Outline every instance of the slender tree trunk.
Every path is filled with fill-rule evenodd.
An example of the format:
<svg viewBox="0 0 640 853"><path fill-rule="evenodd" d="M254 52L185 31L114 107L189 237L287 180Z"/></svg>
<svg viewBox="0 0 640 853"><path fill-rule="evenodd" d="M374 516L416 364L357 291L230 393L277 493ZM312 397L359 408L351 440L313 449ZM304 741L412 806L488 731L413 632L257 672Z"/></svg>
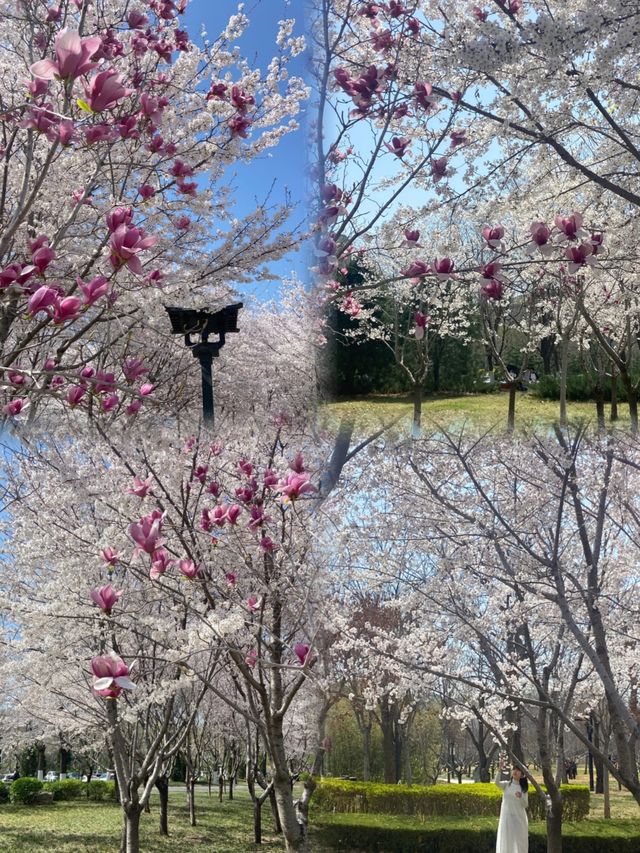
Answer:
<svg viewBox="0 0 640 853"><path fill-rule="evenodd" d="M169 781L168 776L164 775L157 778L155 784L159 794L160 813L159 818L159 830L161 835L165 836L169 836L168 827L168 797Z"/></svg>
<svg viewBox="0 0 640 853"><path fill-rule="evenodd" d="M262 844L262 818L261 814L262 810L262 804L259 798L254 799L254 844Z"/></svg>
<svg viewBox="0 0 640 853"><path fill-rule="evenodd" d="M371 764L370 760L371 756L371 725L362 727L363 745L363 781L370 781L370 768Z"/></svg>
<svg viewBox="0 0 640 853"><path fill-rule="evenodd" d="M569 356L569 341L563 337L561 344L560 386L559 392L560 394L560 424L563 428L567 426L567 384Z"/></svg>
<svg viewBox="0 0 640 853"><path fill-rule="evenodd" d="M278 810L276 798L274 789L271 788L269 796L270 805L273 819L274 827L274 833L278 835L282 833L282 825L280 820L280 816Z"/></svg>
<svg viewBox="0 0 640 853"><path fill-rule="evenodd" d="M546 819L547 835L547 853L562 853L562 798L558 790L555 794L550 794L552 802L552 811L548 814Z"/></svg>
<svg viewBox="0 0 640 853"><path fill-rule="evenodd" d="M196 826L195 794L195 780L189 773L187 785L189 816L190 826Z"/></svg>
<svg viewBox="0 0 640 853"><path fill-rule="evenodd" d="M638 433L638 409L637 390L634 388L628 390L628 394L629 398L630 428L632 434L635 435Z"/></svg>
<svg viewBox="0 0 640 853"><path fill-rule="evenodd" d="M388 784L395 784L397 781L396 766L396 755L394 735L394 723L392 711L390 707L388 697L385 697L380 704L380 721L383 737L384 782Z"/></svg>
<svg viewBox="0 0 640 853"><path fill-rule="evenodd" d="M515 430L515 420L516 398L516 382L509 384L508 394L509 393L508 404L507 433L512 434Z"/></svg>
<svg viewBox="0 0 640 853"><path fill-rule="evenodd" d="M422 383L415 383L412 390L413 406L413 411L412 434L414 438L419 438L421 434L421 418L422 412L423 392Z"/></svg>
<svg viewBox="0 0 640 853"><path fill-rule="evenodd" d="M618 420L618 416L617 381L617 373L615 368L612 364L611 377L611 400L610 421L614 422Z"/></svg>
<svg viewBox="0 0 640 853"><path fill-rule="evenodd" d="M598 432L603 433L605 430L605 413L604 390L600 381L599 380L595 388L597 422Z"/></svg>
<svg viewBox="0 0 640 853"><path fill-rule="evenodd" d="M234 792L234 786L235 776L231 775L229 778L228 794L228 798L229 800L233 800Z"/></svg>

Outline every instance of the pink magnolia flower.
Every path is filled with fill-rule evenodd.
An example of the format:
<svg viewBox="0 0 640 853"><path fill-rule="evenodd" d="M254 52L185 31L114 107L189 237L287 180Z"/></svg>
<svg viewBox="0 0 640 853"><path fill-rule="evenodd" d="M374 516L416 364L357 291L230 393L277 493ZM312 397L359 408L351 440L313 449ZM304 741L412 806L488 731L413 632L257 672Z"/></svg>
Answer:
<svg viewBox="0 0 640 853"><path fill-rule="evenodd" d="M148 372L148 368L145 367L142 359L131 357L127 357L123 363L122 368L123 375L128 383L134 382L143 375Z"/></svg>
<svg viewBox="0 0 640 853"><path fill-rule="evenodd" d="M96 393L104 393L112 391L116 386L115 374L111 372L98 371L95 375L95 380L94 389ZM88 378L94 377L94 372L92 368L84 368L82 375ZM91 371L85 374L84 370Z"/></svg>
<svg viewBox="0 0 640 853"><path fill-rule="evenodd" d="M180 572L186 579L192 580L196 578L202 569L202 565L197 565L193 560L187 559L183 559L179 561L178 566Z"/></svg>
<svg viewBox="0 0 640 853"><path fill-rule="evenodd" d="M106 223L108 228L111 233L115 232L120 226L128 226L131 224L133 216L133 211L131 207L116 207L106 215Z"/></svg>
<svg viewBox="0 0 640 853"><path fill-rule="evenodd" d="M66 147L72 143L74 139L76 130L74 123L69 120L62 120L55 129L54 135L59 141L61 145Z"/></svg>
<svg viewBox="0 0 640 853"><path fill-rule="evenodd" d="M209 465L200 465L195 468L192 475L192 479L197 479L203 486L205 483L209 468Z"/></svg>
<svg viewBox="0 0 640 853"><path fill-rule="evenodd" d="M427 82L417 82L414 87L414 95L416 104L427 111L431 111L437 102L437 98L433 94L433 89L431 84Z"/></svg>
<svg viewBox="0 0 640 853"><path fill-rule="evenodd" d="M528 248L530 253L538 249L544 255L550 255L554 248L550 242L551 236L551 230L543 221L534 221L530 226L529 230L532 238Z"/></svg>
<svg viewBox="0 0 640 853"><path fill-rule="evenodd" d="M112 548L111 547L107 547L101 550L102 557L106 564L111 568L115 566L119 560L121 555Z"/></svg>
<svg viewBox="0 0 640 853"><path fill-rule="evenodd" d="M152 198L156 193L156 189L152 186L148 184L144 184L138 188L138 192L141 198L145 200Z"/></svg>
<svg viewBox="0 0 640 853"><path fill-rule="evenodd" d="M239 505L235 504L231 504L226 510L226 518L228 522L232 525L236 524L241 513L242 509Z"/></svg>
<svg viewBox="0 0 640 853"><path fill-rule="evenodd" d="M593 244L582 241L578 246L565 248L565 255L569 260L568 271L572 274L576 272L582 267L586 265L593 265L597 263L593 253Z"/></svg>
<svg viewBox="0 0 640 853"><path fill-rule="evenodd" d="M80 298L73 296L68 296L59 301L54 307L53 318L55 324L60 325L68 321L76 319L79 315L81 310L81 302Z"/></svg>
<svg viewBox="0 0 640 853"><path fill-rule="evenodd" d="M306 644L300 643L296 643L293 650L301 666L305 666L304 665L310 653L310 647Z"/></svg>
<svg viewBox="0 0 640 853"><path fill-rule="evenodd" d="M471 11L473 15L477 20L482 22L486 21L489 13L477 6L474 6Z"/></svg>
<svg viewBox="0 0 640 853"><path fill-rule="evenodd" d="M113 608L122 595L123 591L116 591L112 585L109 583L103 587L91 589L90 594L93 602L109 616Z"/></svg>
<svg viewBox="0 0 640 853"><path fill-rule="evenodd" d="M400 271L400 275L407 278L421 278L429 273L430 269L429 263L421 260L415 260L405 269Z"/></svg>
<svg viewBox="0 0 640 853"><path fill-rule="evenodd" d="M215 481L211 481L206 489L208 493L215 497L219 497L221 493L221 488L219 484Z"/></svg>
<svg viewBox="0 0 640 853"><path fill-rule="evenodd" d="M450 148L454 149L461 145L465 145L468 141L466 137L466 131L462 130L463 131L453 131L450 135Z"/></svg>
<svg viewBox="0 0 640 853"><path fill-rule="evenodd" d="M191 219L187 216L180 216L174 220L175 227L180 230L185 231L189 229L191 225Z"/></svg>
<svg viewBox="0 0 640 853"><path fill-rule="evenodd" d="M447 175L447 157L445 156L439 158L431 158L432 176L434 183L438 183L441 179Z"/></svg>
<svg viewBox="0 0 640 853"><path fill-rule="evenodd" d="M250 519L247 525L252 533L256 533L260 527L271 520L271 517L267 516L262 505L255 504L250 507Z"/></svg>
<svg viewBox="0 0 640 853"><path fill-rule="evenodd" d="M258 655L257 650L253 649L248 652L245 658L245 663L250 667L255 669L258 659Z"/></svg>
<svg viewBox="0 0 640 853"><path fill-rule="evenodd" d="M139 394L143 397L150 396L156 386L154 384L146 382L142 384L139 389Z"/></svg>
<svg viewBox="0 0 640 853"><path fill-rule="evenodd" d="M294 460L289 461L288 466L291 470L297 473L303 473L305 469L304 460L303 454L299 450L293 459Z"/></svg>
<svg viewBox="0 0 640 853"><path fill-rule="evenodd" d="M420 236L420 231L416 229L404 229L404 236L407 244L418 248L418 243Z"/></svg>
<svg viewBox="0 0 640 853"><path fill-rule="evenodd" d="M575 241L580 238L588 236L588 232L583 227L583 218L580 213L575 212L568 217L564 217L557 215L554 220L556 226L567 240Z"/></svg>
<svg viewBox="0 0 640 853"><path fill-rule="evenodd" d="M500 247L504 234L504 227L500 226L493 227L485 226L482 230L482 235L490 247L495 248Z"/></svg>
<svg viewBox="0 0 640 853"><path fill-rule="evenodd" d="M454 261L447 257L441 258L443 259L434 258L433 265L433 270L439 278L446 279L450 277L453 272L455 266Z"/></svg>
<svg viewBox="0 0 640 853"><path fill-rule="evenodd" d="M127 492L136 496L142 499L151 494L153 494L152 488L154 481L154 477L151 475L144 480L137 476L134 479L134 486L128 487Z"/></svg>
<svg viewBox="0 0 640 853"><path fill-rule="evenodd" d="M228 88L227 85L221 82L212 82L206 98L207 101L214 98L219 99L224 99Z"/></svg>
<svg viewBox="0 0 640 853"><path fill-rule="evenodd" d="M127 415L135 415L140 409L142 405L142 401L137 399L131 402L126 408Z"/></svg>
<svg viewBox="0 0 640 853"><path fill-rule="evenodd" d="M253 473L253 467L252 463L244 459L238 460L237 466L240 472L248 477Z"/></svg>
<svg viewBox="0 0 640 853"><path fill-rule="evenodd" d="M285 477L277 486L276 491L280 492L287 501L295 501L300 495L314 492L318 489L310 482L309 474L305 472L300 474L293 472Z"/></svg>
<svg viewBox="0 0 640 853"><path fill-rule="evenodd" d="M109 698L117 698L121 693L123 689L134 689L135 685L129 678L130 669L114 651L105 655L94 657L91 662L91 667L95 678L93 689L97 694Z"/></svg>
<svg viewBox="0 0 640 853"><path fill-rule="evenodd" d="M263 536L260 541L260 548L266 553L273 553L280 549L280 545L276 543L268 536Z"/></svg>
<svg viewBox="0 0 640 853"><path fill-rule="evenodd" d="M230 100L239 113L243 114L247 112L247 108L255 104L255 99L252 95L248 95L245 91L234 85L232 87Z"/></svg>
<svg viewBox="0 0 640 853"><path fill-rule="evenodd" d="M601 232L595 232L591 234L590 241L593 248L593 253L594 255L600 252L604 244L604 234Z"/></svg>
<svg viewBox="0 0 640 853"><path fill-rule="evenodd" d="M70 30L66 28L57 33L54 43L56 60L44 59L31 65L30 70L34 77L46 80L50 80L56 77L64 80L75 79L80 76L84 75L95 67L97 63L91 61L91 57L98 51L102 42L101 38L97 36L81 39L78 31Z"/></svg>
<svg viewBox="0 0 640 853"><path fill-rule="evenodd" d="M484 283L481 288L481 293L485 298L498 301L504 296L504 284L500 280L493 278Z"/></svg>
<svg viewBox="0 0 640 853"><path fill-rule="evenodd" d="M209 520L216 526L220 528L224 526L227 520L227 505L223 505L219 506L216 506L213 510L209 512Z"/></svg>
<svg viewBox="0 0 640 853"><path fill-rule="evenodd" d="M127 88L123 85L121 77L113 67L93 76L85 88L85 93L88 105L93 112L97 113L114 108L119 100L131 94L133 90Z"/></svg>
<svg viewBox="0 0 640 853"><path fill-rule="evenodd" d="M145 13L139 10L132 10L127 17L127 23L130 29L144 29L149 22L149 19Z"/></svg>
<svg viewBox="0 0 640 853"><path fill-rule="evenodd" d="M76 282L83 294L85 306L91 306L99 299L106 294L109 288L109 282L106 277L99 275L86 284L81 278L77 277Z"/></svg>
<svg viewBox="0 0 640 853"><path fill-rule="evenodd" d="M237 574L234 572L227 572L225 575L226 583L227 581L228 586L233 587L237 584Z"/></svg>
<svg viewBox="0 0 640 853"><path fill-rule="evenodd" d="M152 555L162 545L161 533L162 523L164 518L164 514L154 510L150 515L140 518L138 522L130 524L128 530L129 534L136 544L138 549Z"/></svg>
<svg viewBox="0 0 640 853"><path fill-rule="evenodd" d="M55 251L46 245L41 245L33 251L32 258L32 262L38 274L42 276L51 262L56 256Z"/></svg>
<svg viewBox="0 0 640 853"><path fill-rule="evenodd" d="M10 371L8 374L8 379L10 383L16 387L22 386L26 384L28 380L25 374L15 371Z"/></svg>
<svg viewBox="0 0 640 853"><path fill-rule="evenodd" d="M18 398L11 401L3 407L3 412L9 416L14 417L20 414L23 410L27 403L27 399Z"/></svg>
<svg viewBox="0 0 640 853"><path fill-rule="evenodd" d="M416 340L422 340L424 337L428 319L426 315L420 311L417 311L414 316L414 335Z"/></svg>
<svg viewBox="0 0 640 853"><path fill-rule="evenodd" d="M157 238L146 235L144 230L121 223L112 234L110 241L111 252L110 259L112 266L116 269L126 266L136 275L142 275L142 265L139 257L139 253L154 246L157 242Z"/></svg>
<svg viewBox="0 0 640 853"><path fill-rule="evenodd" d="M115 393L106 396L102 398L101 403L101 409L104 413L111 411L119 405L120 401L119 395Z"/></svg>
<svg viewBox="0 0 640 853"><path fill-rule="evenodd" d="M34 316L41 311L45 311L57 303L58 297L57 291L49 286L43 285L31 296L28 302L28 311L31 316Z"/></svg>
<svg viewBox="0 0 640 853"><path fill-rule="evenodd" d="M247 607L250 613L255 613L260 609L261 603L261 599L254 595L250 595L247 600Z"/></svg>
<svg viewBox="0 0 640 853"><path fill-rule="evenodd" d="M274 470L270 469L265 469L263 477L263 482L265 487L270 487L276 485L278 482L278 475Z"/></svg>
<svg viewBox="0 0 640 853"><path fill-rule="evenodd" d="M160 577L173 565L174 561L170 558L168 553L164 548L160 548L151 555L151 565L149 573L150 580L156 580Z"/></svg>
<svg viewBox="0 0 640 853"><path fill-rule="evenodd" d="M66 396L66 401L73 407L78 406L86 394L86 388L76 385L72 385L68 390Z"/></svg>
<svg viewBox="0 0 640 853"><path fill-rule="evenodd" d="M385 143L385 147L392 153L400 159L402 159L407 149L411 142L410 138L393 136L391 142L392 143Z"/></svg>
<svg viewBox="0 0 640 853"><path fill-rule="evenodd" d="M248 117L238 114L230 119L229 119L227 123L233 137L238 136L245 139L248 138L248 129L253 122Z"/></svg>

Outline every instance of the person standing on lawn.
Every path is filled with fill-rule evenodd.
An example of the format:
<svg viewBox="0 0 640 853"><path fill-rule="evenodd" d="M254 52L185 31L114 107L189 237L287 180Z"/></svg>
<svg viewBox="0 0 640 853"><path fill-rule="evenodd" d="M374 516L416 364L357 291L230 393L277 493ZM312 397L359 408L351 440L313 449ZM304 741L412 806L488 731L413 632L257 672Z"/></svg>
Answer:
<svg viewBox="0 0 640 853"><path fill-rule="evenodd" d="M502 781L500 777L507 769L502 763L494 782L503 792L497 836L496 853L528 853L528 820L526 810L528 806L528 781L519 767L513 767L510 781Z"/></svg>

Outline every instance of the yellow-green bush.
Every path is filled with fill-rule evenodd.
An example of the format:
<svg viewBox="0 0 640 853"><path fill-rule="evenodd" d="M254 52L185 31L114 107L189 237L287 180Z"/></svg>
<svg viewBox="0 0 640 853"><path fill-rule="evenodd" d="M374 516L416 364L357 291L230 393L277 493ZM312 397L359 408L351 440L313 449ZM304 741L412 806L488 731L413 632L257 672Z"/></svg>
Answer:
<svg viewBox="0 0 640 853"><path fill-rule="evenodd" d="M424 818L435 815L446 816L499 815L502 794L495 785L482 783L458 785L406 786L324 779L318 785L313 798L314 807L318 810L345 813L382 813L404 815L414 815ZM585 818L589 812L589 789L585 786L567 785L561 787L563 798L563 819L577 821ZM529 789L529 812L533 820L544 820L545 807L534 789Z"/></svg>

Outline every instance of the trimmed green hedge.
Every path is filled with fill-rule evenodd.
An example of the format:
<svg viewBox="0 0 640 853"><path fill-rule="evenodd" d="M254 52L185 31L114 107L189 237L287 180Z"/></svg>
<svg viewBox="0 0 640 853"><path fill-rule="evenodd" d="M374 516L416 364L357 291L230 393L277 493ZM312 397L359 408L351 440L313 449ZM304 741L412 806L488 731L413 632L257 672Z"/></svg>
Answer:
<svg viewBox="0 0 640 853"><path fill-rule="evenodd" d="M67 801L82 798L86 793L86 784L79 780L66 778L61 780L53 782L48 782L44 783L44 790L52 793L54 801Z"/></svg>
<svg viewBox="0 0 640 853"><path fill-rule="evenodd" d="M316 809L328 812L351 813L382 813L402 815L414 815L424 818L431 816L462 816L485 815L498 816L503 793L493 784L483 783L456 785L412 786L371 783L325 779L318 783L312 802ZM563 816L565 820L580 821L589 815L589 790L587 786L575 785L562 785L561 790L563 797ZM545 806L533 788L529 788L529 813L532 820L543 820L545 816Z"/></svg>
<svg viewBox="0 0 640 853"><path fill-rule="evenodd" d="M86 791L86 795L89 800L101 802L107 800L115 800L115 784L113 781L97 780L93 780L87 783L84 783Z"/></svg>
<svg viewBox="0 0 640 853"><path fill-rule="evenodd" d="M313 836L323 848L353 853L462 853L495 853L497 823L492 820L492 826L487 825L488 818L477 818L475 827L469 819L467 827L464 820L446 819L434 819L425 824L413 826L406 818L376 815L317 815L313 822ZM630 827L631 821L611 823L605 829L597 821L590 833L589 822L579 824L579 831L568 825L563 828L563 853L640 853L640 840L638 834ZM547 842L544 824L530 826L529 853L546 853Z"/></svg>
<svg viewBox="0 0 640 853"><path fill-rule="evenodd" d="M22 777L15 780L11 783L9 795L12 803L17 804L30 804L34 802L36 794L43 789L43 783L36 778L30 777Z"/></svg>
<svg viewBox="0 0 640 853"><path fill-rule="evenodd" d="M0 804L8 802L9 796L9 791L4 782L0 782Z"/></svg>

